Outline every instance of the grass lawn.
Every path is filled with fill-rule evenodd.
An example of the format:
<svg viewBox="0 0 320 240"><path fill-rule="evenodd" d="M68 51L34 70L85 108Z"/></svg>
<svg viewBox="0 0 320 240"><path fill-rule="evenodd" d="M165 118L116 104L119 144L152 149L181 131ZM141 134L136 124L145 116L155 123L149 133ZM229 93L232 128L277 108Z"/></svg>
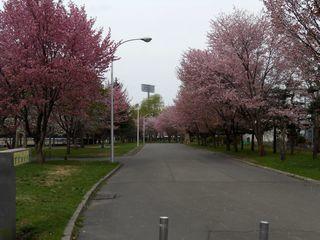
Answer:
<svg viewBox="0 0 320 240"><path fill-rule="evenodd" d="M105 157L109 157L110 155L110 146L106 144L105 148L101 148L101 146L99 145L89 145L84 148L72 148L71 151L70 155L68 155L68 157L75 158L86 158ZM46 157L57 158L63 158L66 154L66 147L60 146L56 147L55 147L50 150L49 148L45 148L44 150ZM115 156L120 156L129 152L135 148L136 147L136 143L126 143L124 144L116 144L115 147ZM35 154L35 153L34 149L31 150L31 154L34 158Z"/></svg>
<svg viewBox="0 0 320 240"><path fill-rule="evenodd" d="M271 148L266 148L266 156L260 157L257 151L253 153L249 148L249 146L242 151L236 152L233 151L227 152L224 147L220 147L216 148L209 146L200 146L196 144L190 145L197 148L206 149L212 151L226 153L240 158L247 161L264 166L295 174L313 179L320 180L320 156L318 160L313 160L311 151L297 150L294 155L287 154L287 158L284 162L280 160L279 154L273 154Z"/></svg>
<svg viewBox="0 0 320 240"><path fill-rule="evenodd" d="M112 164L104 162L60 161L51 161L41 165L32 163L20 166L16 168L17 184L17 196L16 200L17 210L17 239L54 240L60 240L62 236L65 227L80 202L87 191L101 178L117 166L117 164Z"/></svg>

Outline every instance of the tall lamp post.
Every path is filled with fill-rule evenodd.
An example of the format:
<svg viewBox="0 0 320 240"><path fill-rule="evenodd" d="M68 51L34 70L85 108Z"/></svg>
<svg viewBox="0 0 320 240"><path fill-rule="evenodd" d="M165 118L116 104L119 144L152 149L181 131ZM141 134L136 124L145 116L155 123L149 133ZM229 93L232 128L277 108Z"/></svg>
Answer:
<svg viewBox="0 0 320 240"><path fill-rule="evenodd" d="M111 130L110 128L111 134L111 161L113 164L114 160L114 88L114 77L113 60L111 63ZM153 38L146 37L144 38L138 38L126 40L121 42L118 47L128 42L137 41L143 41L147 43L151 41L152 39Z"/></svg>
<svg viewBox="0 0 320 240"><path fill-rule="evenodd" d="M137 147L139 147L140 143L140 138L139 133L140 129L138 128L140 128L140 124L139 119L140 119L140 115L139 112L140 114L140 109L138 108L140 108L139 104L135 105L137 106Z"/></svg>

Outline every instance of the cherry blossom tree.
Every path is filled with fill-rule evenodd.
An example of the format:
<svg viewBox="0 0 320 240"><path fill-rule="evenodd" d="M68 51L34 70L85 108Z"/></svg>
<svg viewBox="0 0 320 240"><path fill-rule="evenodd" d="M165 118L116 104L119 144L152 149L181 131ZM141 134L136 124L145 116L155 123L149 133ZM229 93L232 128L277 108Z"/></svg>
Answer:
<svg viewBox="0 0 320 240"><path fill-rule="evenodd" d="M98 100L93 103L89 110L88 117L86 124L91 127L91 131L96 133L99 137L102 145L100 146L104 147L104 142L109 135L110 127L111 122L110 110L111 103L110 90L111 85L109 83L105 88L100 91L101 95ZM116 80L114 84L114 125L117 132L121 126L131 120L130 117L130 103L126 89L124 89L123 84Z"/></svg>
<svg viewBox="0 0 320 240"><path fill-rule="evenodd" d="M278 36L273 34L271 25L269 19L264 16L258 16L252 15L240 10L236 10L228 15L223 15L212 22L210 32L208 33L209 49L215 57L216 61L216 67L218 74L222 76L227 85L232 88L231 92L236 99L239 111L249 124L254 131L258 144L260 155L264 155L263 135L267 125L270 120L269 108L271 99L269 97L272 88L283 84L281 74L283 70L284 60L280 53L281 41Z"/></svg>
<svg viewBox="0 0 320 240"><path fill-rule="evenodd" d="M20 118L24 121L26 132L34 139L38 162L44 162L43 147L49 120L54 109L62 98L72 91L81 95L84 88L92 85L98 86L103 74L108 68L110 63L113 59L117 44L111 40L110 31L104 39L102 30L94 30L95 20L87 17L85 9L70 3L68 7L64 6L62 1L46 0L6 0L0 15L0 27L1 31L0 42L0 49L1 53L0 60L0 83L6 94L8 104L14 106Z"/></svg>
<svg viewBox="0 0 320 240"><path fill-rule="evenodd" d="M209 51L195 50L192 49L185 54L178 72L179 78L184 85L184 91L189 91L189 95L193 95L190 99L193 104L192 110L197 116L197 127L201 126L202 131L207 132L214 136L217 128L221 127L226 135L226 144L227 150L230 150L231 136L233 134L235 144L237 141L237 136L235 127L235 120L237 113L237 97L234 93L234 89L232 89L224 79L229 77L226 73L218 72L216 68L217 64L213 54ZM235 145L235 149L237 150L237 145Z"/></svg>
<svg viewBox="0 0 320 240"><path fill-rule="evenodd" d="M309 89L309 97L313 103L311 105L312 119L314 130L313 158L316 158L319 150L319 103L319 96L320 76L319 72L320 52L320 27L319 23L320 17L320 6L318 1L300 0L264 0L265 6L275 28L275 32L285 38L286 43L283 54L292 64L300 69L300 73L305 82L305 87Z"/></svg>
<svg viewBox="0 0 320 240"><path fill-rule="evenodd" d="M182 83L179 95L175 103L180 123L187 129L194 129L198 134L209 133L213 136L223 128L227 150L229 150L232 141L236 152L238 148L239 136L243 134L243 129L250 133L254 132L257 139L260 155L264 155L264 149L263 138L264 132L270 128L270 124L276 116L288 124L295 121L297 117L295 105L278 101L283 97L274 94L275 90L279 89L299 99L296 89L301 87L301 80L298 69L292 66L282 53L285 40L282 36L274 35L272 25L268 17L264 15L255 16L236 9L233 13L221 16L211 22L211 28L208 34L208 48L204 50L191 49L184 54L178 70L178 76ZM287 132L282 126L283 132ZM281 107L276 105L282 103Z"/></svg>
<svg viewBox="0 0 320 240"><path fill-rule="evenodd" d="M70 154L71 150L71 138L74 140L77 133L83 130L82 128L88 117L89 108L99 99L98 93L96 87L98 86L89 86L82 90L82 95L80 95L75 91L72 90L67 92L58 102L53 111L53 119L65 133L67 141L67 149L66 154Z"/></svg>
<svg viewBox="0 0 320 240"><path fill-rule="evenodd" d="M156 118L155 125L156 130L162 135L167 135L168 137L168 141L171 142L173 137L175 137L176 142L177 140L178 134L178 130L176 124L176 114L175 107L171 106L172 107L168 107Z"/></svg>

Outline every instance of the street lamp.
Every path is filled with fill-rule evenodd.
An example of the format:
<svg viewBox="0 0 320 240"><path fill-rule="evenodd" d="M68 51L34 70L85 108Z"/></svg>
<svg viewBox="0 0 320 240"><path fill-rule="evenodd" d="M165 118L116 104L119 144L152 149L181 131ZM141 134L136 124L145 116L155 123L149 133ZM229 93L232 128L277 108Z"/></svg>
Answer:
<svg viewBox="0 0 320 240"><path fill-rule="evenodd" d="M139 106L140 108L139 104L136 105L137 109L137 147L139 147L140 143L140 138L139 133L140 129L138 128L140 128L139 123L140 125L139 119L140 117L139 114L140 116L139 112L140 112Z"/></svg>
<svg viewBox="0 0 320 240"><path fill-rule="evenodd" d="M110 128L111 134L111 161L113 164L114 160L114 91L113 86L114 88L114 78L113 61L112 59L111 66L111 130ZM152 39L153 38L145 37L144 38L140 38L130 39L120 42L120 43L118 46L118 47L128 42L135 41L143 41L147 43L151 41Z"/></svg>

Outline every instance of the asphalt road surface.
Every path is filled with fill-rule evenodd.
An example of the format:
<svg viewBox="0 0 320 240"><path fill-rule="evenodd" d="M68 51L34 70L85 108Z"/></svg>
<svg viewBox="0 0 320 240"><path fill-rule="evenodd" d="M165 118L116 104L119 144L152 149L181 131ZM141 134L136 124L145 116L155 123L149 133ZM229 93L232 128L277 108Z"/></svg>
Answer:
<svg viewBox="0 0 320 240"><path fill-rule="evenodd" d="M83 240L159 240L159 216L169 216L169 240L259 240L258 229L260 219L270 221L270 240L320 240L320 185L299 180L271 171L247 165L224 155L195 149L180 144L152 144L145 146L143 150L136 155L125 160L125 166L103 186L85 212L83 225L78 239Z"/></svg>

